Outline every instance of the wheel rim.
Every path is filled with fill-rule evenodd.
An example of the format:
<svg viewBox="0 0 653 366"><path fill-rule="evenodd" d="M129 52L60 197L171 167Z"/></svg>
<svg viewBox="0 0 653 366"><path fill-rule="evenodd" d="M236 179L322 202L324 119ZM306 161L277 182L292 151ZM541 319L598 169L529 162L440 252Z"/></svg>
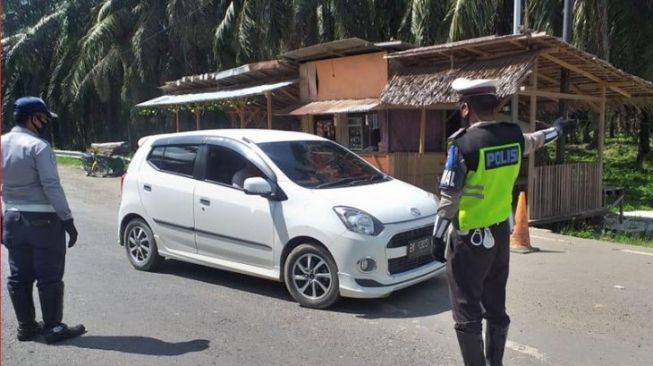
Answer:
<svg viewBox="0 0 653 366"><path fill-rule="evenodd" d="M299 259L295 261L292 270L292 282L297 291L303 296L312 300L319 300L326 296L331 288L332 284L331 272L325 259L318 255L310 253L302 255Z"/></svg>
<svg viewBox="0 0 653 366"><path fill-rule="evenodd" d="M152 248L152 241L150 237L146 231L140 226L135 226L129 231L127 239L128 252L132 260L139 264L143 263L147 261L151 254Z"/></svg>

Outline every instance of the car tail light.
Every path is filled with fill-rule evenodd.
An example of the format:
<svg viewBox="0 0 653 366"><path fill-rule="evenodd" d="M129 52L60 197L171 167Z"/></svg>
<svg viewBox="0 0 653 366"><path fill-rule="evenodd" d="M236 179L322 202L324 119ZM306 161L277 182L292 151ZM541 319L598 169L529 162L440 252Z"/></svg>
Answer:
<svg viewBox="0 0 653 366"><path fill-rule="evenodd" d="M120 179L120 189L121 193L122 193L124 185L124 181L125 177L126 174L123 174Z"/></svg>

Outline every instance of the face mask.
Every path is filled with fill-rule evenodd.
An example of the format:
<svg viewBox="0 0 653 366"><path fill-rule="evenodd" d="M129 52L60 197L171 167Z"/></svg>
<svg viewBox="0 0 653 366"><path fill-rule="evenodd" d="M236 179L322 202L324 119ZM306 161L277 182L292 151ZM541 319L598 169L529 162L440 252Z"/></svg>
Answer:
<svg viewBox="0 0 653 366"><path fill-rule="evenodd" d="M45 125L38 129L37 130L39 137L46 140L49 140L51 136L51 128L50 123L45 124Z"/></svg>
<svg viewBox="0 0 653 366"><path fill-rule="evenodd" d="M51 133L50 134L51 128L51 121L42 122L41 120L38 121L42 123L40 128L36 126L36 124L32 122L32 126L35 128L40 138L47 140L50 137Z"/></svg>
<svg viewBox="0 0 653 366"><path fill-rule="evenodd" d="M466 128L470 126L469 119L469 114L468 112L467 116L461 118L461 127Z"/></svg>

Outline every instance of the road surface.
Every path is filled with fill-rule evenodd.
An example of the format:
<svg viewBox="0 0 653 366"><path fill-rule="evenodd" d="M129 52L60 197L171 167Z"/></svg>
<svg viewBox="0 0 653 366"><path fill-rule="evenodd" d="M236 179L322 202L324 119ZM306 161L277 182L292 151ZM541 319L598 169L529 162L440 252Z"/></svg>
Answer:
<svg viewBox="0 0 653 366"><path fill-rule="evenodd" d="M119 182L117 178L89 178L77 169L61 167L62 180L74 213L81 240L67 255L65 322L83 322L90 331L84 336L52 347L39 342L18 343L15 339L15 318L6 291L6 252L3 247L2 270L2 365L425 365L460 365L461 361L454 335L445 274L421 284L398 292L386 299L368 300L345 299L329 310L304 309L293 302L282 284L223 271L170 260L156 273L133 271L116 239L116 218L119 201ZM533 230L531 240L543 251L530 254L512 254L507 306L512 320L505 360L505 365L653 365L653 250L561 236Z"/></svg>

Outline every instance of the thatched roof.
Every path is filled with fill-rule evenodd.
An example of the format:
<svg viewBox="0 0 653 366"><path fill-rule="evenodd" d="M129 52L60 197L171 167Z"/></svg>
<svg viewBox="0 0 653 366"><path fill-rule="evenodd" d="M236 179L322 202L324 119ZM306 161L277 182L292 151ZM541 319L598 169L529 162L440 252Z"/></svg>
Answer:
<svg viewBox="0 0 653 366"><path fill-rule="evenodd" d="M500 94L516 90L505 85L522 84L527 71L519 68L523 65L531 69L533 65L516 58L521 58L526 51L539 53L537 60L538 90L543 97L547 99L547 92L554 93L560 90L560 68L567 69L570 73L571 93L594 98L603 97L603 87L608 103L649 103L653 101L653 83L623 71L596 56L575 47L555 37L541 33L484 37L397 52L387 55L392 67L400 76L392 81L383 92L382 99L384 103L408 102L412 105L424 105L444 103L451 101L451 95L444 86L430 86L429 82L437 80L448 81L443 74L448 69L462 71L455 76L464 76L465 72L473 73L476 68L480 75L502 79ZM425 67L431 67L431 76L427 77L428 72L417 71ZM405 84L411 80L421 85L409 87ZM504 66L492 67L495 62ZM412 102L410 95L418 100ZM406 77L412 74L414 79Z"/></svg>
<svg viewBox="0 0 653 366"><path fill-rule="evenodd" d="M382 93L381 100L384 104L393 105L403 105L417 107L423 107L436 104L456 103L460 97L451 88L451 84L456 78L463 77L474 79L496 79L498 83L497 94L502 97L516 93L527 76L537 57L538 52L527 52L507 57L502 57L491 59L475 61L468 61L452 67L441 65L429 68L413 69L407 72L396 74L388 83Z"/></svg>

